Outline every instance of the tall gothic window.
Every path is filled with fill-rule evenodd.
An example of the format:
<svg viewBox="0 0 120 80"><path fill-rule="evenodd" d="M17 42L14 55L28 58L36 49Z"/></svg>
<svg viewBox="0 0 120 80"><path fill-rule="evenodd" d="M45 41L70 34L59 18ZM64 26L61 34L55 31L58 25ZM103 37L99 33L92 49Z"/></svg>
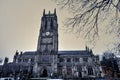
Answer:
<svg viewBox="0 0 120 80"><path fill-rule="evenodd" d="M67 62L71 62L71 58L67 58Z"/></svg>
<svg viewBox="0 0 120 80"><path fill-rule="evenodd" d="M50 24L51 24L49 20L48 19L47 26L47 30L50 30L50 26L51 28Z"/></svg>
<svg viewBox="0 0 120 80"><path fill-rule="evenodd" d="M88 75L93 75L93 69L90 65L88 68Z"/></svg>
<svg viewBox="0 0 120 80"><path fill-rule="evenodd" d="M83 58L84 63L85 62L88 62L88 58Z"/></svg>
<svg viewBox="0 0 120 80"><path fill-rule="evenodd" d="M79 77L82 77L82 66L79 66L78 64L77 68L78 74L79 72Z"/></svg>
<svg viewBox="0 0 120 80"><path fill-rule="evenodd" d="M79 58L75 58L75 62L79 62Z"/></svg>
<svg viewBox="0 0 120 80"><path fill-rule="evenodd" d="M58 70L60 75L62 75L62 68L64 67L60 66L58 67L59 69Z"/></svg>
<svg viewBox="0 0 120 80"><path fill-rule="evenodd" d="M67 75L71 75L72 74L72 70L70 66L67 66Z"/></svg>
<svg viewBox="0 0 120 80"><path fill-rule="evenodd" d="M61 62L64 62L64 58L59 58L60 63Z"/></svg>
<svg viewBox="0 0 120 80"><path fill-rule="evenodd" d="M34 58L31 58L31 62L34 62Z"/></svg>
<svg viewBox="0 0 120 80"><path fill-rule="evenodd" d="M74 63L75 62L79 62L79 58L73 58Z"/></svg>

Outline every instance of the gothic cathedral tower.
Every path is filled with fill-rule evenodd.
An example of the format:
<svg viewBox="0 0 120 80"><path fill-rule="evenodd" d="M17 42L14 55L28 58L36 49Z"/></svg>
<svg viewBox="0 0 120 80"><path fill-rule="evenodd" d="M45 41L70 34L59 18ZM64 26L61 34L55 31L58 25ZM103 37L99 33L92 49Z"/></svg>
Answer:
<svg viewBox="0 0 120 80"><path fill-rule="evenodd" d="M36 77L46 77L51 75L52 74L57 73L57 63L58 59L57 61L58 45L58 25L57 20L56 9L55 9L53 14L50 13L50 10L48 14L45 13L45 9L43 12L43 15L41 19L41 26L39 35L38 39L37 50L36 52L37 54L35 58L34 72L36 75Z"/></svg>
<svg viewBox="0 0 120 80"><path fill-rule="evenodd" d="M58 25L57 20L56 9L55 9L53 14L50 13L50 10L48 14L45 14L45 9L43 12L43 17L41 19L41 27L39 36L37 48L37 52L39 52L39 54L52 54L52 52L57 53L58 49Z"/></svg>

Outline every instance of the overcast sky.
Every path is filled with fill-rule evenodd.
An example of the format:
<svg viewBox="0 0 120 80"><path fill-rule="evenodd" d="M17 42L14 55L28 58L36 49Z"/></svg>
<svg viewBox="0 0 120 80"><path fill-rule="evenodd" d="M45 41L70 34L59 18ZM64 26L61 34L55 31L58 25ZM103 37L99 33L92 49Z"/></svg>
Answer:
<svg viewBox="0 0 120 80"><path fill-rule="evenodd" d="M64 29L62 22L63 22L65 18L69 16L69 12L68 14L67 10L60 10L60 9L56 4L54 1L48 0L0 0L0 58L4 58L5 56L10 58L10 60L11 62L14 54L15 54L16 50L25 52L26 51L35 51L37 47L37 44L39 32L43 10L44 9L45 9L47 14L50 9L51 13L53 12L56 7L57 10L58 21L59 29L59 50L78 50L85 49L86 44L82 38L81 37L77 37L77 35L73 33L66 33L66 31ZM108 47L105 42L109 41L105 38L107 36L103 36L97 43L95 49L94 47L93 51L95 54L99 54L103 52L108 49Z"/></svg>

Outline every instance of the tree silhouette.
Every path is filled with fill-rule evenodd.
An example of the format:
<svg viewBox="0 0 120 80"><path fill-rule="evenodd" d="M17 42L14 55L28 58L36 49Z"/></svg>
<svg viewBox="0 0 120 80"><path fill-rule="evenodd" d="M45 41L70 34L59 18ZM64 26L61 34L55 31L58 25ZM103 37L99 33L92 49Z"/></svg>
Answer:
<svg viewBox="0 0 120 80"><path fill-rule="evenodd" d="M112 53L104 53L103 56L103 60L101 62L101 66L103 66L103 71L104 69L105 73L109 71L110 71L109 75L112 77L115 77L115 73L118 77L119 69L119 67L117 66L119 66L117 62L117 60L116 56ZM111 76L110 74L111 72Z"/></svg>
<svg viewBox="0 0 120 80"><path fill-rule="evenodd" d="M96 38L100 37L99 36L99 33L102 33L103 31L100 31L100 27L103 27L100 24L102 24L107 20L109 24L108 26L104 26L105 29L106 27L106 30L103 30L109 32L109 33L114 32L117 36L117 38L120 34L120 24L119 26L120 22L120 0L55 0L59 6L61 6L62 9L65 8L69 10L69 12L73 14L73 16L66 19L68 20L65 20L65 25L69 28L74 31L75 29L76 33L82 34L82 35L85 39L89 39L92 42L96 40Z"/></svg>

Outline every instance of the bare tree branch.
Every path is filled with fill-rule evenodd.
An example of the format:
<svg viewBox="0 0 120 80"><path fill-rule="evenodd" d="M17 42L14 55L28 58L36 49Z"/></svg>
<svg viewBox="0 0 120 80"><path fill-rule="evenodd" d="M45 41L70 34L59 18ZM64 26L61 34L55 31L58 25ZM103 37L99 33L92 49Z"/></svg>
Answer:
<svg viewBox="0 0 120 80"><path fill-rule="evenodd" d="M82 34L82 36L86 39L90 40L92 43L92 41L95 42L95 41L98 37L100 33L101 33L103 32L99 31L102 26L100 25L103 24L105 20L109 20L107 21L114 19L114 25L115 23L114 27L113 24L112 24L106 28L106 26L104 26L107 30L108 32L108 30L112 30L113 33L113 28L116 35L120 35L120 25L118 26L117 24L120 20L120 0L56 0L57 4L61 6L62 9L65 8L69 10L73 15L73 17L69 18L66 20L65 19L65 24L68 28L73 30L74 32L76 29L76 33ZM106 30L104 30L105 33Z"/></svg>

